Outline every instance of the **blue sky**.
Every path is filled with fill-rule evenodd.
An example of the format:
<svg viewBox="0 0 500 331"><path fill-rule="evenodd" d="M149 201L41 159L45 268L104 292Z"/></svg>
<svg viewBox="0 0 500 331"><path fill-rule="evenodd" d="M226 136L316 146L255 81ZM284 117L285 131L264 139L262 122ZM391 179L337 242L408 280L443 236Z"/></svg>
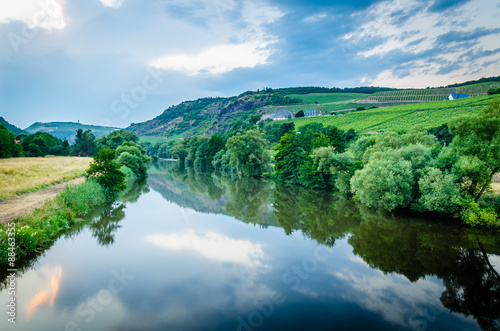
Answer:
<svg viewBox="0 0 500 331"><path fill-rule="evenodd" d="M0 115L23 129L34 122L69 121L123 127L153 118L170 106L186 100L212 96L229 96L265 87L309 86L346 87L371 85L397 87L416 87L439 86L483 77L500 75L500 2L496 0L398 0L394 1L366 0L336 1L256 0L0 0Z"/></svg>

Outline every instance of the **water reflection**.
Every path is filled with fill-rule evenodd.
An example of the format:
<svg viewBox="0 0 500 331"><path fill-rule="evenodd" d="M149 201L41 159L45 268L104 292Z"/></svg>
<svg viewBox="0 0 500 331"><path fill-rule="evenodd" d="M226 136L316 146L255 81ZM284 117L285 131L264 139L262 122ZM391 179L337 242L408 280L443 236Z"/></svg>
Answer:
<svg viewBox="0 0 500 331"><path fill-rule="evenodd" d="M113 244L115 234L121 226L120 223L125 217L125 213L126 203L134 203L144 193L150 192L146 181L141 181L130 187L120 195L117 201L107 203L99 207L88 215L84 221L75 223L65 232L61 234L61 238L75 238L84 230L89 229L92 231L92 235L101 246L108 246ZM43 255L46 250L50 249L50 246L39 250L35 253L22 260L16 260L17 276L21 275L35 267L38 258ZM7 283L7 276L12 273L5 269L0 271L0 291L4 290ZM41 297L37 297L39 301Z"/></svg>
<svg viewBox="0 0 500 331"><path fill-rule="evenodd" d="M378 213L358 205L352 201L338 198L327 192L305 190L300 188L273 184L264 181L246 180L235 180L211 176L180 168L174 163L161 163L156 165L157 173L149 178L153 181L163 182L162 187L151 185L154 189L160 191L164 197L175 197L173 201L204 212L228 214L242 221L263 226L280 226L288 236L297 231L325 246L332 247L341 239L346 240L361 263L392 277L392 282L403 284L417 283L422 291L414 295L421 298L421 304L413 303L414 310L405 323L413 329L423 329L446 309L451 312L473 317L483 330L500 330L500 278L497 267L490 261L500 253L500 241L498 233L461 228L455 224L438 220L403 218ZM352 298L355 303L386 316L386 319L396 323L401 317L393 303L388 304L388 290L395 285L384 284L386 278L363 279L350 271L331 275L358 289L364 297ZM201 247L198 241L210 246L206 237L183 238L194 234L181 234L176 237L153 237L157 244L169 242L168 247L172 250L175 242L191 242L193 247ZM440 303L430 303L425 294L434 291L441 291ZM390 290L403 302L408 299L401 296L402 291ZM175 196L167 189L182 187ZM435 282L433 278L442 280L440 284ZM427 308L422 308L423 302L427 303ZM398 281L396 277L405 277Z"/></svg>

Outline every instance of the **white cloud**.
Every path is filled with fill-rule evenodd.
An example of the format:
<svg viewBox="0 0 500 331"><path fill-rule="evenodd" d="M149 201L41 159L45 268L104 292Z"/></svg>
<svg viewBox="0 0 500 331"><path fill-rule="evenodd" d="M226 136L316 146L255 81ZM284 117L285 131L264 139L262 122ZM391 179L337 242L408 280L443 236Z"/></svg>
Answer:
<svg viewBox="0 0 500 331"><path fill-rule="evenodd" d="M371 275L356 273L345 270L342 272L336 272L332 275L346 282L355 292L346 297L347 300L354 302L366 309L381 315L384 319L388 321L409 329L416 329L415 325L421 315L417 314L422 306L431 306L434 311L439 314L445 310L440 302L439 297L436 293L442 293L444 286L437 283L430 278L421 279L414 283L412 283L402 275L394 274L384 275L381 271L376 271Z"/></svg>
<svg viewBox="0 0 500 331"><path fill-rule="evenodd" d="M179 71L191 75L197 75L205 73L215 74L219 74L239 68L252 68L258 65L266 64L271 52L270 50L265 48L268 45L255 42L251 42L243 44L232 44L216 46L194 55L187 54L171 55L165 56L151 62L150 66L160 69Z"/></svg>
<svg viewBox="0 0 500 331"><path fill-rule="evenodd" d="M122 5L124 0L99 0L103 5L107 7L118 8Z"/></svg>
<svg viewBox="0 0 500 331"><path fill-rule="evenodd" d="M315 23L324 19L328 16L327 15L326 13L321 13L313 15L312 15L305 18L302 21L306 23Z"/></svg>
<svg viewBox="0 0 500 331"><path fill-rule="evenodd" d="M195 234L191 229L183 233L163 234L156 234L147 236L145 240L165 250L184 251L190 251L201 255L208 259L223 262L228 262L251 267L263 266L261 262L265 255L260 245L254 244L248 240L233 239L223 234L213 232L209 232L203 236Z"/></svg>
<svg viewBox="0 0 500 331"><path fill-rule="evenodd" d="M408 55L402 57L399 63L395 62L393 68L387 68L370 82L375 85L402 87L422 87L445 84L493 75L498 72L500 55L497 51L500 25L499 12L491 9L495 7L497 0L473 0L441 13L429 10L433 3L414 0L397 0L395 1L385 1L372 6L368 10L355 15L367 21L357 29L344 36L343 40L349 42L358 50L356 55L361 59L382 58L390 53ZM398 73L398 66L404 67L403 74ZM495 51L487 56L485 51ZM374 44L374 40L382 41Z"/></svg>
<svg viewBox="0 0 500 331"><path fill-rule="evenodd" d="M151 66L160 69L176 71L192 76L207 74L216 75L240 68L253 68L259 65L269 64L269 58L273 51L271 45L277 42L275 37L267 32L266 25L271 24L281 18L284 14L276 8L267 5L261 1L245 1L238 3L231 1L224 1L217 5L205 0L187 0L181 4L186 8L190 8L192 16L204 19L203 33L209 33L211 41L201 51L193 52L175 53L171 52L155 59L148 64Z"/></svg>
<svg viewBox="0 0 500 331"><path fill-rule="evenodd" d="M9 0L0 0L0 23L8 23L17 21L25 23L31 28L42 28L47 30L58 29L63 29L66 25L63 14L63 7L58 1L52 0L19 0L15 1Z"/></svg>

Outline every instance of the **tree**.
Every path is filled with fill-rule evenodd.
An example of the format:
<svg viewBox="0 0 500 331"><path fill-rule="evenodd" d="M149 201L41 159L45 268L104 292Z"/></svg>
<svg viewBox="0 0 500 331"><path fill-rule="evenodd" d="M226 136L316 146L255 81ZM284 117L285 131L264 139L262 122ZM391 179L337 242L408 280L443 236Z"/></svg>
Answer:
<svg viewBox="0 0 500 331"><path fill-rule="evenodd" d="M207 149L206 150L206 156L207 164L211 166L215 155L225 147L225 142L221 135L215 134L213 134L210 138Z"/></svg>
<svg viewBox="0 0 500 331"><path fill-rule="evenodd" d="M146 155L144 150L140 146L135 144L132 142L125 142L120 146L116 150L117 161L119 164L124 165L130 168L138 179L147 178L147 167L151 159Z"/></svg>
<svg viewBox="0 0 500 331"><path fill-rule="evenodd" d="M450 132L456 136L450 146L450 151L455 160L452 170L466 190L467 194L471 196L477 202L490 186L493 174L500 170L500 97L492 100L489 106L480 111L478 114L466 115L455 118L450 122Z"/></svg>
<svg viewBox="0 0 500 331"><path fill-rule="evenodd" d="M76 134L76 138L75 143L73 147L73 154L77 156L92 156L96 155L97 151L97 146L94 134L92 132L90 129L83 131L82 129L78 129Z"/></svg>
<svg viewBox="0 0 500 331"><path fill-rule="evenodd" d="M17 157L22 155L22 149L21 145L15 143L14 133L10 132L4 124L0 122L0 158Z"/></svg>
<svg viewBox="0 0 500 331"><path fill-rule="evenodd" d="M119 170L120 166L115 161L116 152L109 148L102 148L94 158L86 172L86 178L93 178L102 186L112 192L116 192L125 188L125 175Z"/></svg>
<svg viewBox="0 0 500 331"><path fill-rule="evenodd" d="M250 115L249 122L251 125L255 125L259 120L260 122L261 116L262 115L252 115L251 117Z"/></svg>
<svg viewBox="0 0 500 331"><path fill-rule="evenodd" d="M393 160L375 160L366 165L364 168L356 172L350 182L355 199L368 206L392 211L398 207L408 207L412 200L413 179L411 162L404 160L394 162Z"/></svg>
<svg viewBox="0 0 500 331"><path fill-rule="evenodd" d="M295 115L295 118L304 117L305 115L303 110L299 110Z"/></svg>
<svg viewBox="0 0 500 331"><path fill-rule="evenodd" d="M230 166L235 170L239 177L260 177L265 172L269 172L270 156L267 150L268 146L268 142L264 139L263 134L259 129L247 131L244 135L238 134L228 139L226 146L227 150L230 154Z"/></svg>

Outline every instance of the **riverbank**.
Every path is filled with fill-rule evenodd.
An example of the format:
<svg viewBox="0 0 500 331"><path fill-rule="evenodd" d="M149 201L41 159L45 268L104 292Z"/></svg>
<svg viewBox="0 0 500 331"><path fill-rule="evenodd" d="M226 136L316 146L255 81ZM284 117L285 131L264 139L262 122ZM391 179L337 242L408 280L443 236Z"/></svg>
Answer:
<svg viewBox="0 0 500 331"><path fill-rule="evenodd" d="M16 223L10 223L8 227L0 226L0 265L7 265L9 256L14 256L15 260L19 260L53 244L53 243L63 232L73 224L79 221L92 210L106 202L106 197L104 189L96 182L92 180L88 180L80 184L66 187L62 192L53 199L46 201L42 207L37 209L29 215L17 218ZM11 240L14 244L14 252L10 251L9 241L13 236L15 240ZM16 233L12 236L10 233Z"/></svg>
<svg viewBox="0 0 500 331"><path fill-rule="evenodd" d="M43 206L47 200L53 199L69 185L75 185L83 183L85 180L83 176L60 184L54 185L44 189L37 190L37 191L25 194L18 197L2 201L0 201L0 224L5 225L15 220L16 218L24 216Z"/></svg>

